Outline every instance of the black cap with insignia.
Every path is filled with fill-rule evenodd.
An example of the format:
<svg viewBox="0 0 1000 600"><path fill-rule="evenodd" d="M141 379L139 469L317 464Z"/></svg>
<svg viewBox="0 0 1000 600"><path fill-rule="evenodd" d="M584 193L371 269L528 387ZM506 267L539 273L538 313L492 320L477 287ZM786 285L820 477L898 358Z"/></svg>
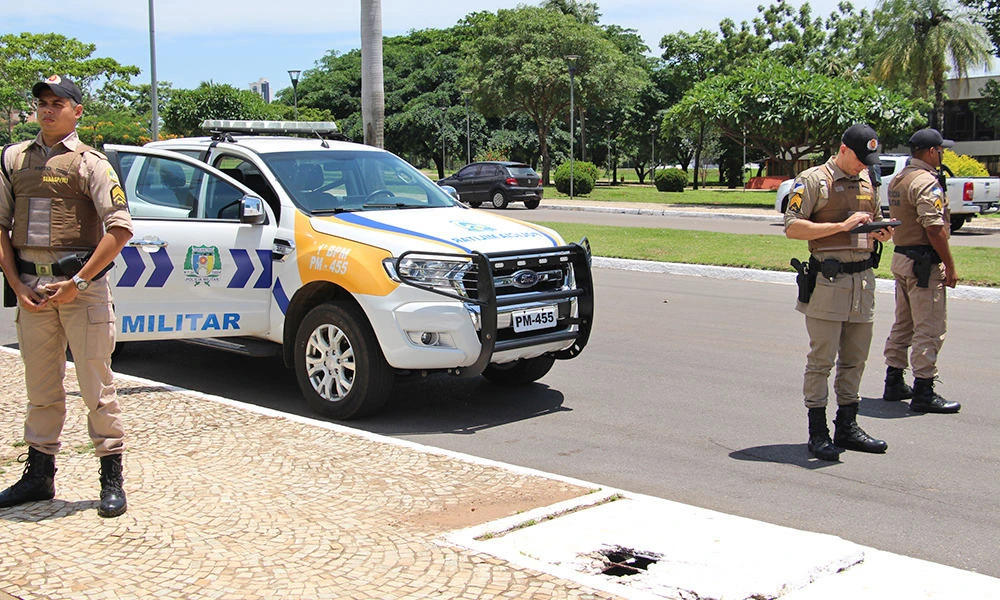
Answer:
<svg viewBox="0 0 1000 600"><path fill-rule="evenodd" d="M842 138L842 143L854 152L859 161L870 167L879 163L879 156L878 151L879 143L877 135L874 129L868 125L864 124L855 124L846 130Z"/></svg>
<svg viewBox="0 0 1000 600"><path fill-rule="evenodd" d="M941 147L950 148L954 146L954 140L944 139L941 133L937 130L933 128L926 128L918 131L909 139L909 146L913 149L923 149L941 146Z"/></svg>
<svg viewBox="0 0 1000 600"><path fill-rule="evenodd" d="M52 75L45 80L35 83L31 90L34 97L38 98L44 91L49 90L58 96L71 99L78 104L82 104L82 93L78 86L67 77L61 77L57 75Z"/></svg>

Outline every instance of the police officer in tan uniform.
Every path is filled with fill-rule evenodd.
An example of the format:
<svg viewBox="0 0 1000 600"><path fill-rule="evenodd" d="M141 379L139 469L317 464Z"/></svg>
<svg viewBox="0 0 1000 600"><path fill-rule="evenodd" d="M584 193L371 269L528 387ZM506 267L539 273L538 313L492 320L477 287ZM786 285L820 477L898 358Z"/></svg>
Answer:
<svg viewBox="0 0 1000 600"><path fill-rule="evenodd" d="M838 460L842 449L884 454L887 442L870 437L857 423L860 384L872 338L875 298L875 280L872 268L878 261L879 242L890 239L891 228L876 229L867 233L852 233L853 228L881 219L876 192L866 168L879 163L877 133L868 125L856 124L846 130L837 154L822 165L805 170L796 178L784 219L786 237L808 241L811 255L807 269L813 283L805 296L801 292L796 309L804 314L810 343L803 383L804 403L808 410L808 450L813 456L825 460ZM831 440L827 423L828 378L835 364L834 390L837 404L834 436Z"/></svg>
<svg viewBox="0 0 1000 600"><path fill-rule="evenodd" d="M34 140L5 147L0 160L0 266L18 307L16 317L18 340L24 365L28 402L23 437L29 448L22 479L0 493L0 508L54 498L55 455L59 453L66 408L66 392L63 385L67 344L74 358L81 396L88 409L88 430L100 462L100 501L98 515L115 518L127 509L122 477L123 428L110 364L116 331L106 269L132 236L132 224L123 190L106 157L81 142L74 130L83 110L81 90L67 77L53 76L32 86L37 102L37 117L41 130Z"/></svg>
<svg viewBox="0 0 1000 600"><path fill-rule="evenodd" d="M891 217L903 223L895 229L893 236L895 246L892 262L892 270L895 280L895 321L884 347L884 355L887 368L883 400L896 401L911 398L910 409L917 412L956 413L961 407L958 402L948 401L934 392L934 381L937 375L936 359L946 336L946 287L955 287L958 278L949 245L950 223L947 198L935 172L941 165L944 148L953 146L953 141L944 139L939 131L928 127L917 132L910 138L911 160L893 179L888 190ZM912 390L903 379L903 371L909 364L915 377Z"/></svg>

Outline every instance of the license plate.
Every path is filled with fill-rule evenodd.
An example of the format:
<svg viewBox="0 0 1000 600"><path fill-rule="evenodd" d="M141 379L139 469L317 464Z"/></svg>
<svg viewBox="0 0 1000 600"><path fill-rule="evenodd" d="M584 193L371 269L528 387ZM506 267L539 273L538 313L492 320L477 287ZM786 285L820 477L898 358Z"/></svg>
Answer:
<svg viewBox="0 0 1000 600"><path fill-rule="evenodd" d="M556 326L558 317L558 311L556 306L546 306L542 307L519 311L512 312L513 327L515 332L522 332L548 328Z"/></svg>

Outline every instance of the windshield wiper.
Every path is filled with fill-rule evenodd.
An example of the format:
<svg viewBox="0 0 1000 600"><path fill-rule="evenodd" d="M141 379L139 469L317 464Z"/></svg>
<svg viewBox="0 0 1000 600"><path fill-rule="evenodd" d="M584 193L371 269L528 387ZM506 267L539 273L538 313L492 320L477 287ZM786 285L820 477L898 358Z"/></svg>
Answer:
<svg viewBox="0 0 1000 600"><path fill-rule="evenodd" d="M315 215L338 214L345 212L355 212L359 209L355 208L336 207L332 208L314 209L310 211L310 214Z"/></svg>
<svg viewBox="0 0 1000 600"><path fill-rule="evenodd" d="M425 208L425 205L408 204L404 202L386 203L376 203L366 203L362 206L365 208L398 208L402 209Z"/></svg>

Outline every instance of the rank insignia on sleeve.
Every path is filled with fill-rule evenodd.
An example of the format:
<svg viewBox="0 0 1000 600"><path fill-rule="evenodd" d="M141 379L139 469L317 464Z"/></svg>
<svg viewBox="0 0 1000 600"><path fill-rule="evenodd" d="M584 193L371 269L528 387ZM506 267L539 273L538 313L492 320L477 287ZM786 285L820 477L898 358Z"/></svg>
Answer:
<svg viewBox="0 0 1000 600"><path fill-rule="evenodd" d="M112 188L110 193L111 195L111 202L113 206L120 208L127 207L127 201L125 193L121 186L116 184Z"/></svg>

